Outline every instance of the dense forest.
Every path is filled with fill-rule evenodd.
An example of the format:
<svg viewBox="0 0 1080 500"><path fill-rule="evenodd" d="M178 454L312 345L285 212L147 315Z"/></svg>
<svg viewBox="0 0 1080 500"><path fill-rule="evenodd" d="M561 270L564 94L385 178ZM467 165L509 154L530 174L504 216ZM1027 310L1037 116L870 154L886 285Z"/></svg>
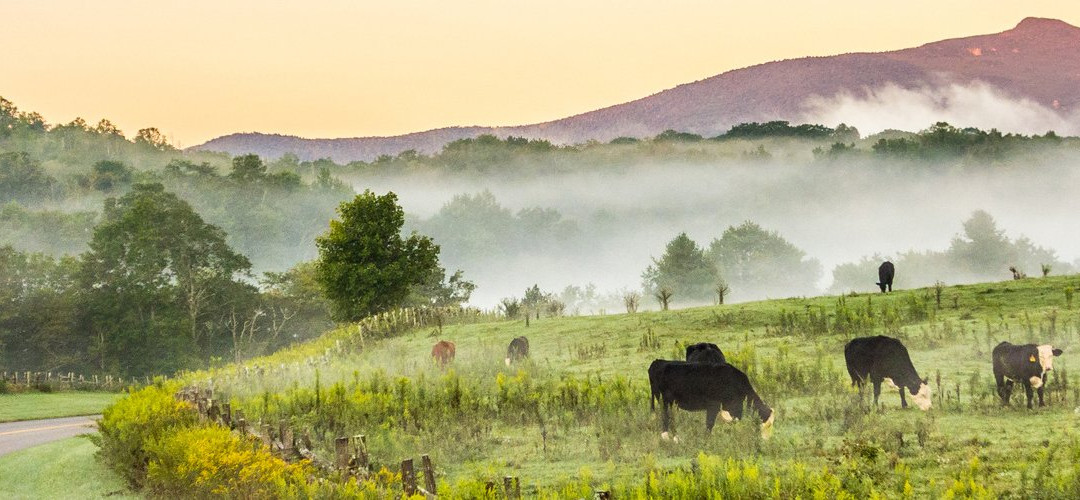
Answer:
<svg viewBox="0 0 1080 500"><path fill-rule="evenodd" d="M806 294L872 289L875 265L887 257L896 262L901 286L1002 278L1009 266L1030 274L1070 272L1073 265L1026 233L1029 226L1075 254L1079 246L1055 229L1072 214L1024 207L1019 200L1075 198L1073 179L1080 154L1080 139L1054 135L1027 136L936 124L920 132L890 131L863 138L855 128L776 122L742 124L715 138L669 130L652 138L619 138L606 143L559 145L547 141L483 136L451 142L433 156L410 152L342 165L327 160L299 161L293 154L271 159L175 149L156 128L144 128L129 138L106 119L55 124L0 99L0 368L24 370L91 370L127 374L166 373L264 353L319 333L332 324L331 308L315 276L316 238L325 233L338 205L364 191L396 193L405 211L404 232L427 235L439 248L440 274L430 276L429 299L444 279L476 288L471 303L511 315L540 305L553 314L619 311L635 296L643 308L661 308L657 293L666 288L674 305ZM902 212L893 229L875 235L876 219ZM965 188L993 195L952 203Z"/></svg>

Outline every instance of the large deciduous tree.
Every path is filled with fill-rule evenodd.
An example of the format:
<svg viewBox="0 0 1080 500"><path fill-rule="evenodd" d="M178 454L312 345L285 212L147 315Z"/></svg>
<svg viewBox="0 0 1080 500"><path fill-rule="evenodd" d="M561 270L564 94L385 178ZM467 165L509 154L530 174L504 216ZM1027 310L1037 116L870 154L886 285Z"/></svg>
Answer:
<svg viewBox="0 0 1080 500"><path fill-rule="evenodd" d="M406 238L401 233L405 214L397 202L397 196L392 192L379 196L368 190L348 202L343 202L337 209L340 219L331 221L329 230L315 240L319 253L316 271L317 278L332 306L333 318L343 321L351 321L402 305L411 291L429 281L432 274L440 270L438 263L439 247L429 238L415 233Z"/></svg>
<svg viewBox="0 0 1080 500"><path fill-rule="evenodd" d="M710 244L708 254L720 273L730 285L732 296L744 299L785 296L790 296L814 292L821 270L820 263L814 259L807 259L805 252L783 238L778 233L765 230L755 223L747 221L740 225L728 227L721 236Z"/></svg>
<svg viewBox="0 0 1080 500"><path fill-rule="evenodd" d="M168 192L159 184L137 184L126 196L106 201L103 220L95 229L88 252L84 254L81 281L88 295L88 311L102 369L114 368L129 373L173 370L192 365L192 357L200 357L215 352L213 323L209 310L227 308L230 302L249 303L256 289L236 279L250 270L250 261L230 248L221 229L204 222L188 203Z"/></svg>
<svg viewBox="0 0 1080 500"><path fill-rule="evenodd" d="M668 290L674 300L685 302L702 302L711 300L715 286L719 278L715 267L706 257L704 250L700 247L683 232L667 244L665 252L660 259L653 259L653 265L649 266L643 274L643 285L647 292L654 294L661 290Z"/></svg>

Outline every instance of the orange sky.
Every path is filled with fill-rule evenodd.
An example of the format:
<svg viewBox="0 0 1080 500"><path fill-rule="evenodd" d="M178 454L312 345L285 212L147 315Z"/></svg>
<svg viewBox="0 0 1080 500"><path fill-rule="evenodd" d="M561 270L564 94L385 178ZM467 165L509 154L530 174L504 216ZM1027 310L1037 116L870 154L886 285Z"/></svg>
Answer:
<svg viewBox="0 0 1080 500"><path fill-rule="evenodd" d="M673 86L752 64L801 56L898 49L938 40L1007 30L1026 16L1053 17L1080 26L1080 2L968 0L888 2L857 0L783 2L645 1L386 0L293 2L234 0L168 2L160 0L0 0L0 19L4 19L5 50L0 59L0 94L23 109L41 112L50 123L67 122L79 115L91 123L108 117L130 137L141 127L156 126L180 146L191 146L227 133L253 131L315 137L391 135L455 125L513 125L546 121L642 97Z"/></svg>

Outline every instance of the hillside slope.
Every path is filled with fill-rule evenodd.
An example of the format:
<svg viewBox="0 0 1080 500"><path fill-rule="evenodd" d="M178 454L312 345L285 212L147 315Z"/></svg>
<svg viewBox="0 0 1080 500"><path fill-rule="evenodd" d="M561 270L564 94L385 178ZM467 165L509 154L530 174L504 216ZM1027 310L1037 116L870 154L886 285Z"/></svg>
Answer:
<svg viewBox="0 0 1080 500"><path fill-rule="evenodd" d="M329 456L334 435L366 434L373 461L386 463L428 452L448 482L497 480L504 475L519 475L531 491L550 491L564 484L609 485L624 497L646 472L690 467L703 453L720 458L750 460L764 477L786 477L792 469L823 470L889 497L941 497L957 478L993 495L1038 496L1041 485L1019 479L1028 466L1047 466L1046 443L1076 451L1074 407L1080 392L1066 376L1080 369L1080 356L1074 352L1080 325L1070 294L1080 283L1076 275L940 288L940 308L933 288L874 294L779 300L663 312L485 322L449 320L441 328L427 327L382 340L349 326L305 347L211 373L216 390L231 396L234 408L243 408L249 419L285 420L326 438L316 446ZM703 413L674 410L675 431L682 443L661 440L659 412L650 409L647 368L654 358L680 359L685 342L717 342L733 365L745 371L761 396L779 414L772 439L762 440L752 419L734 424L719 423L711 434L704 432ZM843 345L853 337L884 333L902 339L920 376L930 380L934 407L928 412L900 408L896 390L884 388L879 412L869 408L869 394L856 394L844 368ZM1023 389L1014 391L1011 408L1001 408L991 374L990 350L1002 341L1051 343L1065 349L1048 378L1046 408L1023 409ZM530 338L531 360L511 368L502 364L507 342L521 334ZM430 346L441 338L457 343L457 358L443 371L429 361ZM1077 474L1059 466L1054 474Z"/></svg>

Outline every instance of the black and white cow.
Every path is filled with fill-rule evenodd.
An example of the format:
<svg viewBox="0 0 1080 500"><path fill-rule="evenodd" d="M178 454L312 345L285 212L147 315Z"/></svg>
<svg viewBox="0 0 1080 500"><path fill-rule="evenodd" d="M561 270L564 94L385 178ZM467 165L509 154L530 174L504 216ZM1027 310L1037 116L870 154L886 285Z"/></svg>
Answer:
<svg viewBox="0 0 1080 500"><path fill-rule="evenodd" d="M899 389L902 407L907 407L904 389L908 389L916 406L925 411L931 407L930 389L925 379L920 379L910 359L907 349L898 339L884 336L854 338L845 347L845 356L847 368L853 384L861 389L868 379L873 385L875 407L877 405L882 382L886 382L892 387Z"/></svg>
<svg viewBox="0 0 1080 500"><path fill-rule="evenodd" d="M882 293L887 291L891 292L895 273L894 265L889 261L885 261L878 268L879 279L877 283Z"/></svg>
<svg viewBox="0 0 1080 500"><path fill-rule="evenodd" d="M727 422L742 417L744 405L757 411L762 423L761 432L766 438L770 435L776 413L758 396L744 373L731 365L662 360L657 359L650 365L649 372L654 407L655 399L660 399L662 415L662 438L669 439L670 409L673 404L687 411L706 411L706 428L711 431L718 415Z"/></svg>
<svg viewBox="0 0 1080 500"><path fill-rule="evenodd" d="M506 366L510 366L511 363L527 358L529 355L529 344L528 339L524 336L519 336L511 341L508 347L505 362Z"/></svg>
<svg viewBox="0 0 1080 500"><path fill-rule="evenodd" d="M1033 394L1033 389L1037 390L1040 407L1044 406L1043 395L1047 372L1053 369L1053 358L1060 355L1063 351L1048 344L1044 345L1027 344L1023 345L1015 345L1008 342L1001 342L992 351L993 370L997 387L997 391L1004 405L1008 405L1014 381L1021 383L1025 389L1028 410L1032 408Z"/></svg>
<svg viewBox="0 0 1080 500"><path fill-rule="evenodd" d="M716 344L703 342L686 346L686 361L690 362L720 364L726 364L726 360L724 354Z"/></svg>

